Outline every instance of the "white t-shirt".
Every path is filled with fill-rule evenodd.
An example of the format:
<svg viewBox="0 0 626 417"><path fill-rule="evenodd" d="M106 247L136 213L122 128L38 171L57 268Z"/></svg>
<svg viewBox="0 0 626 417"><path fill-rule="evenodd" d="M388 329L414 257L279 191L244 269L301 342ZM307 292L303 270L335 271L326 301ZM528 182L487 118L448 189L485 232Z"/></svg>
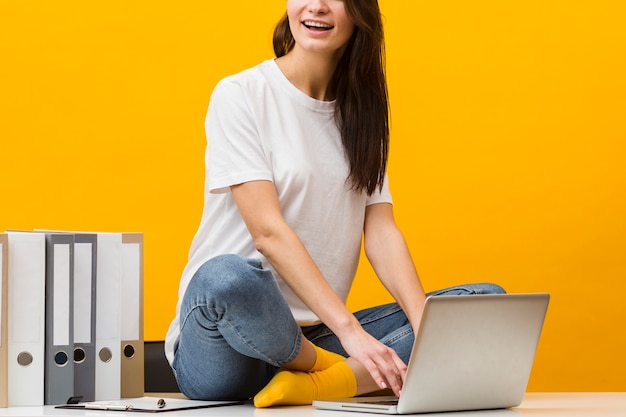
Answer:
<svg viewBox="0 0 626 417"><path fill-rule="evenodd" d="M335 103L315 100L293 86L272 59L257 66L219 81L212 94L205 125L207 137L205 199L202 220L191 246L188 263L182 274L178 295L177 314L171 324L166 337L166 355L171 364L179 332L179 316L180 304L189 282L197 270L209 259L222 254L237 254L243 257L261 259L263 266L271 269L299 325L311 325L321 322L290 289L263 256L257 251L230 192L230 186L254 180L271 180L276 188L285 220L299 237L337 295L345 302L354 278L359 258L366 205L383 202L392 202L386 180L381 193L376 192L371 196L351 191L347 179L349 167L334 116Z"/></svg>

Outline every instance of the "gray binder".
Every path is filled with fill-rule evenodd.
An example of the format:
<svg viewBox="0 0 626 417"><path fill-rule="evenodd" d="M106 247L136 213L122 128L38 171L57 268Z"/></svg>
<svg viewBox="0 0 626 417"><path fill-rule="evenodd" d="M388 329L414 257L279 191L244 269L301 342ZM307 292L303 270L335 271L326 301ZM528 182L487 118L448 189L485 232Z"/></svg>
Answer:
<svg viewBox="0 0 626 417"><path fill-rule="evenodd" d="M49 405L66 403L70 397L74 396L74 370L72 357L73 353L73 294L74 248L74 234L47 233L46 238L46 262L45 345L44 376L44 404Z"/></svg>
<svg viewBox="0 0 626 417"><path fill-rule="evenodd" d="M74 348L73 358L74 366L74 396L85 402L95 401L95 386L96 376L95 372L96 362L96 307L97 235L93 233L76 233L74 241Z"/></svg>

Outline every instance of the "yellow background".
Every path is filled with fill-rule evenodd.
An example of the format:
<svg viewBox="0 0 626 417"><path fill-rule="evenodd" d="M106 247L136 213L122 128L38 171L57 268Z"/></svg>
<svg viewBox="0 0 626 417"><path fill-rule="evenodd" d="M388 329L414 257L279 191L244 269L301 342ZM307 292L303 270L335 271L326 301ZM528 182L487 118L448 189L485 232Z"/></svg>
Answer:
<svg viewBox="0 0 626 417"><path fill-rule="evenodd" d="M392 110L392 148L389 168L398 222L403 228L427 291L461 282L490 281L500 283L511 292L548 291L553 297L529 387L533 391L579 391L626 390L626 309L623 305L626 288L626 5L622 0L430 1L380 0L386 23L389 86ZM284 9L284 1L165 1L159 0L57 1L5 0L0 7L0 228L143 231L145 235L145 340L162 339L174 311L178 281L202 208L204 132L203 121L210 93L218 79L271 57L270 38L272 27ZM362 265L349 304L352 310L390 300L366 265Z"/></svg>

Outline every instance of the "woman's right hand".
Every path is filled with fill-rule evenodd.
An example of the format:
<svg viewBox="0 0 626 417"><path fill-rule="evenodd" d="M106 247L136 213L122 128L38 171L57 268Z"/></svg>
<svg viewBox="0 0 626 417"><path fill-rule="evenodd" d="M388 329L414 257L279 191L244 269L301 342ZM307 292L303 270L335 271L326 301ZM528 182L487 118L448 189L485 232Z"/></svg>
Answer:
<svg viewBox="0 0 626 417"><path fill-rule="evenodd" d="M364 366L380 389L391 389L398 398L403 385L407 367L405 363L401 360L394 350L385 345L363 330L361 326L357 324L350 329L343 332L339 337L343 347L351 358L355 359Z"/></svg>

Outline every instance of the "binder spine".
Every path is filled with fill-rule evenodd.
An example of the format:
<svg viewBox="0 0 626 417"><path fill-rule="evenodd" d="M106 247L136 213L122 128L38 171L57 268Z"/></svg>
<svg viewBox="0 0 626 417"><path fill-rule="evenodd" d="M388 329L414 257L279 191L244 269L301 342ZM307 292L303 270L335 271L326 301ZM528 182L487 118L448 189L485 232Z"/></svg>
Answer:
<svg viewBox="0 0 626 417"><path fill-rule="evenodd" d="M45 235L37 233L18 233L10 232L9 241L8 335L8 406L41 406L44 402L44 366L45 344Z"/></svg>
<svg viewBox="0 0 626 417"><path fill-rule="evenodd" d="M120 353L121 331L121 267L122 237L121 233L98 233L98 247L96 317L96 365L95 369L96 379L96 401L105 400L119 400L121 396L121 362Z"/></svg>
<svg viewBox="0 0 626 417"><path fill-rule="evenodd" d="M72 234L46 234L46 308L45 341L44 405L52 405L66 403L68 399L74 395L73 338L73 303L74 239Z"/></svg>
<svg viewBox="0 0 626 417"><path fill-rule="evenodd" d="M79 398L83 401L95 401L95 384L96 348L95 344L96 334L96 294L97 248L97 234L79 233L75 235L74 252L74 349L73 357L74 367L74 396Z"/></svg>
<svg viewBox="0 0 626 417"><path fill-rule="evenodd" d="M121 341L121 398L128 398L144 396L144 351L143 326L143 233L124 233L122 237L122 301L121 310L122 314Z"/></svg>

